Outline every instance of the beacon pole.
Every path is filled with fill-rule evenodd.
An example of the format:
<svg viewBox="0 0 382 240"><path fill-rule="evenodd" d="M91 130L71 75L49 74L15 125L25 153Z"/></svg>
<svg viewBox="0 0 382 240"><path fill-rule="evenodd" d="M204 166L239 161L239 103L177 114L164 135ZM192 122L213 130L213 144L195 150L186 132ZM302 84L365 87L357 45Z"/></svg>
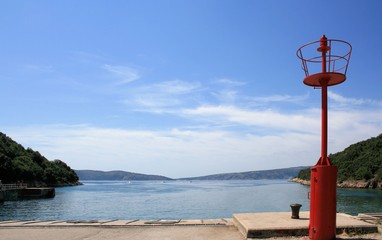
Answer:
<svg viewBox="0 0 382 240"><path fill-rule="evenodd" d="M322 105L321 114L321 121L322 125L321 134L321 156L316 165L311 167L310 213L309 230L309 238L316 240L331 240L336 238L336 198L337 176L337 167L332 165L327 155L328 129L328 113L327 92L328 86L340 84L346 80L346 73L352 49L351 45L345 41L337 40L329 40L323 35L320 40L304 45L298 49L297 56L302 60L302 64L306 77L304 80L305 85L321 88ZM332 42L339 44L348 48L349 51L342 55L337 53L333 53ZM322 66L322 73L309 74L309 65L313 65L321 62ZM320 56L306 56L310 53L316 53L321 52ZM319 44L318 48L314 47ZM333 67L339 67L336 69Z"/></svg>
<svg viewBox="0 0 382 240"><path fill-rule="evenodd" d="M328 125L327 106L327 95L328 79L327 77L323 77L323 78L319 80L321 85L322 105L322 130L321 151L321 157L319 165L330 165L330 162L327 158L327 141L328 137L327 136L328 130L327 123ZM326 54L329 49L330 49L327 45L327 39L324 34L324 36L320 39L320 46L318 49L319 53L321 50L322 54L322 73L326 73Z"/></svg>
<svg viewBox="0 0 382 240"><path fill-rule="evenodd" d="M311 212L310 216L309 233L310 238L316 240L328 240L335 239L336 233L336 190L337 168L331 165L329 158L327 156L327 126L328 122L327 111L327 89L330 78L326 73L327 58L326 54L330 49L327 45L327 39L324 35L320 40L320 47L316 50L322 53L322 73L318 80L321 88L322 102L322 114L321 118L322 122L321 145L321 156L316 165L311 168L311 184L313 187L311 190Z"/></svg>

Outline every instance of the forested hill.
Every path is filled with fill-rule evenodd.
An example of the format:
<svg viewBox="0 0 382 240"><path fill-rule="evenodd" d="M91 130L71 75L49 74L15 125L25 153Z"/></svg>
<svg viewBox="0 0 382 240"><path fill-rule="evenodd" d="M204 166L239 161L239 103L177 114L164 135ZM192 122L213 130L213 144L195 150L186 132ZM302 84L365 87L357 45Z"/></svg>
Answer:
<svg viewBox="0 0 382 240"><path fill-rule="evenodd" d="M4 183L13 183L20 182L27 183L28 187L37 186L54 186L79 185L79 179L77 175L67 164L60 160L49 161L43 156L40 153L29 148L26 149L21 145L14 141L3 133L0 132L0 180Z"/></svg>
<svg viewBox="0 0 382 240"><path fill-rule="evenodd" d="M271 170L253 171L233 173L227 173L210 175L206 176L186 178L182 178L182 180L248 180L271 179L288 179L296 176L302 169L306 169L306 167L290 167L292 168L275 169Z"/></svg>
<svg viewBox="0 0 382 240"><path fill-rule="evenodd" d="M156 175L150 175L135 173L123 171L107 171L85 170L75 170L81 181L82 180L126 180L130 181L135 180L158 180L162 181L167 180L171 180L173 179L167 177Z"/></svg>
<svg viewBox="0 0 382 240"><path fill-rule="evenodd" d="M338 170L338 182L340 183L347 181L360 181L365 183L364 187L381 187L382 183L382 134L380 135L351 145L342 151L334 154L330 154L329 157L333 165L337 166ZM299 172L298 178L306 180L310 180L310 169Z"/></svg>

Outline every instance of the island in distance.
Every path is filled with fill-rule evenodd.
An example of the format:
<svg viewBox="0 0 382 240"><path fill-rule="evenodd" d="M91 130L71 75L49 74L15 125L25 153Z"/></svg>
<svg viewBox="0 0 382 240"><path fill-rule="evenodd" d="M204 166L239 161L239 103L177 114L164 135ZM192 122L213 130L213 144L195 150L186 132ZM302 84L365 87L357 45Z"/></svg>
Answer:
<svg viewBox="0 0 382 240"><path fill-rule="evenodd" d="M152 180L158 180L162 181L169 180L173 180L173 179L166 177L158 175L151 175L121 171L115 170L117 171L107 171L87 170L75 170L76 173L80 180L107 180L124 181L122 180L131 181Z"/></svg>
<svg viewBox="0 0 382 240"><path fill-rule="evenodd" d="M269 170L253 171L233 173L226 173L218 174L196 177L191 177L175 179L169 178L164 176L156 175L149 175L129 172L121 171L106 171L84 170L75 170L80 180L124 180L129 181L152 180L157 180L161 181L170 180L248 180L271 179L289 179L297 176L300 171L307 168L305 165L300 167L296 167L277 169Z"/></svg>

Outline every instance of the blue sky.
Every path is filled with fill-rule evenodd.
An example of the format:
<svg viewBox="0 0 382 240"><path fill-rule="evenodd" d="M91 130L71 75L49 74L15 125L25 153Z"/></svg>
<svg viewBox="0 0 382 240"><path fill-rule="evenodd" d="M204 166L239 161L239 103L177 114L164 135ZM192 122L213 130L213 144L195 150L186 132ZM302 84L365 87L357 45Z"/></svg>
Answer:
<svg viewBox="0 0 382 240"><path fill-rule="evenodd" d="M214 0L172 1L168 0L112 1L83 0L53 1L20 1L0 2L0 73L1 105L0 130L25 146L38 151L50 159L62 159L75 169L119 170L179 177L279 168L315 164L320 156L321 92L303 84L304 74L295 52L303 44L318 40L324 34L330 39L342 39L352 44L353 49L346 80L343 84L329 88L329 153L336 153L353 143L382 134L381 58L382 54L381 1L319 1L240 1Z"/></svg>

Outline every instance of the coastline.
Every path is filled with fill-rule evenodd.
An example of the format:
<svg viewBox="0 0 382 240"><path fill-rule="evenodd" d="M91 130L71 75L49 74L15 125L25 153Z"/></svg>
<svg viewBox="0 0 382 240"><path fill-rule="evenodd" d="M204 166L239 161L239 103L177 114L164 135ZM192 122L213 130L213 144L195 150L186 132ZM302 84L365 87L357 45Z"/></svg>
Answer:
<svg viewBox="0 0 382 240"><path fill-rule="evenodd" d="M29 188L42 188L51 187L55 188L60 187L64 187L79 186L84 184L79 181L73 182L69 182L59 181L55 183L49 183L41 181L28 181L30 182L25 182Z"/></svg>
<svg viewBox="0 0 382 240"><path fill-rule="evenodd" d="M350 180L339 182L337 182L337 187L340 188L349 188L368 189L382 189L382 182L377 181L373 179L367 181L363 180ZM299 183L306 186L310 186L310 182L309 180L305 180L298 178L294 178L289 181Z"/></svg>

